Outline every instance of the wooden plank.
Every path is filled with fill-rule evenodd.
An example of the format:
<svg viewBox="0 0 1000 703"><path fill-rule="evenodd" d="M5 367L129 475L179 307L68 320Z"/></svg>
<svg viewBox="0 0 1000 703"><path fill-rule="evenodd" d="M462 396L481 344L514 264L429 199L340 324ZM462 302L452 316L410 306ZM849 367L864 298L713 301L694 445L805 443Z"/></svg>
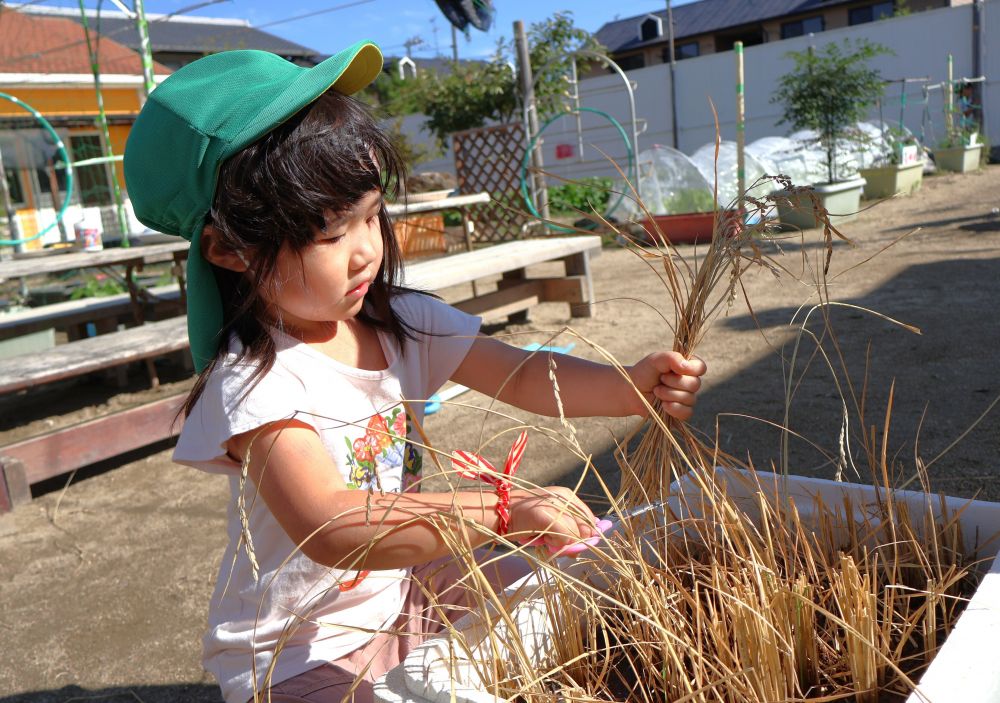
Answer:
<svg viewBox="0 0 1000 703"><path fill-rule="evenodd" d="M0 280L35 275L54 273L84 268L96 268L115 265L135 265L156 263L175 260L175 255L185 254L189 248L189 243L179 238L177 242L110 249L94 252L77 251L38 257L0 261Z"/></svg>
<svg viewBox="0 0 1000 703"><path fill-rule="evenodd" d="M523 283L506 287L497 291L481 295L453 304L453 306L469 314L481 316L485 319L490 320L508 316L521 311L529 309L541 301L543 286L541 281L529 280Z"/></svg>
<svg viewBox="0 0 1000 703"><path fill-rule="evenodd" d="M12 457L5 457L0 453L0 513L12 510L15 506L30 501L31 497L29 483L26 477L25 467L21 461Z"/></svg>
<svg viewBox="0 0 1000 703"><path fill-rule="evenodd" d="M188 348L186 317L175 317L108 334L93 337L61 345L42 353L20 355L0 361L0 393L8 393L47 383Z"/></svg>
<svg viewBox="0 0 1000 703"><path fill-rule="evenodd" d="M0 448L0 464L6 467L9 462L18 462L23 468L23 476L27 486L178 435L181 423L174 420L187 394L179 394L21 441Z"/></svg>
<svg viewBox="0 0 1000 703"><path fill-rule="evenodd" d="M460 209L473 205L490 203L491 199L489 193L481 192L480 193L452 196L435 200L420 202L394 203L386 206L387 213L391 218L421 213L436 212L451 209Z"/></svg>
<svg viewBox="0 0 1000 703"><path fill-rule="evenodd" d="M590 263L590 257L588 252L581 252L565 259L566 274L580 276L583 281L583 299L580 303L571 305L571 317L592 317L594 313L594 302Z"/></svg>
<svg viewBox="0 0 1000 703"><path fill-rule="evenodd" d="M129 292L116 295L65 301L26 310L0 315L0 340L7 339L48 328L63 328L104 318L131 314L131 300ZM162 301L177 301L181 298L178 284L147 288L147 292L156 298L153 304Z"/></svg>
<svg viewBox="0 0 1000 703"><path fill-rule="evenodd" d="M596 256L600 253L601 241L599 236L572 237L515 241L408 265L403 268L403 284L421 290L436 290L490 276L500 275L504 272L548 261L561 259L585 253Z"/></svg>
<svg viewBox="0 0 1000 703"><path fill-rule="evenodd" d="M576 304L587 302L586 291L586 281L584 276L569 276L562 278L555 278L533 279L542 283L542 302L558 301Z"/></svg>

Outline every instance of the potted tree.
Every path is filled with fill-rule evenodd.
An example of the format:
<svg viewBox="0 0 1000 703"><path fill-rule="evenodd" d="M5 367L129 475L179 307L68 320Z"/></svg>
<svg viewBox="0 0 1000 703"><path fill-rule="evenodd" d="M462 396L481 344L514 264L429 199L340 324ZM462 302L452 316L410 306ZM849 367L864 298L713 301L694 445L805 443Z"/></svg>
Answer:
<svg viewBox="0 0 1000 703"><path fill-rule="evenodd" d="M881 163L877 163L869 168L860 170L859 174L865 179L864 196L869 199L891 197L898 194L912 194L921 187L924 163L920 156L920 147L913 135L897 130L889 130L887 135L891 147Z"/></svg>
<svg viewBox="0 0 1000 703"><path fill-rule="evenodd" d="M866 116L870 108L882 94L883 84L879 71L866 65L871 58L890 52L884 46L861 39L853 42L831 43L816 51L811 48L804 52L790 52L786 55L794 61L794 68L783 76L771 101L784 106L785 114L778 124L789 124L794 130L812 130L824 153L827 178L823 183L811 184L811 188L834 222L853 218L858 210L865 179L852 172L847 164L837 162L838 151L865 137L856 127L857 122ZM811 198L793 193L786 204L778 210L781 222L800 228L812 228L819 224L813 210Z"/></svg>

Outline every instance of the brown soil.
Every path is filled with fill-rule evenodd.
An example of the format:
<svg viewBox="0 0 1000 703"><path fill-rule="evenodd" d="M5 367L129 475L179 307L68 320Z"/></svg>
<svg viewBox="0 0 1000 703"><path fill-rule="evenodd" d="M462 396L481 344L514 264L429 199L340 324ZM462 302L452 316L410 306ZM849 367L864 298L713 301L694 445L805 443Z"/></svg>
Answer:
<svg viewBox="0 0 1000 703"><path fill-rule="evenodd" d="M166 445L116 461L39 488L35 500L0 518L0 620L4 641L0 679L1 701L219 701L217 689L198 661L206 608L223 545L227 491L224 479L173 465ZM842 228L855 244L835 246L830 298L853 305L832 310L838 347L823 343L836 364L840 349L858 393L867 370L864 426L882 426L893 383L892 421L886 452L896 459L902 480L913 474L915 448L926 462L949 450L929 466L932 488L952 494L1000 501L1000 409L977 421L1000 394L1000 324L996 311L1000 296L1000 218L991 213L1000 205L1000 165L976 174L930 177L916 196L883 203ZM811 289L787 275L775 277L761 269L745 277L756 323L741 301L715 323L699 350L710 366L695 424L734 454L765 468L780 457L779 432L767 423L783 421L784 372L796 331L788 324L816 301ZM646 265L629 252L607 248L592 266L599 307L595 318L571 320L573 329L627 363L668 344L672 335L654 309L665 304L664 288ZM792 472L831 477L834 470L827 457L808 442L835 454L842 421L842 404L832 377L808 340L803 340L789 425L806 439L793 442L787 459ZM148 398L138 371L127 393L108 392L103 382L37 391L0 406L0 443ZM470 450L512 421L483 413L489 401L471 392L459 399L466 407L450 407L428 418L426 430L438 448ZM580 477L580 461L539 434L533 439L521 473L540 483L573 483ZM614 443L632 424L622 419L590 419L573 423L583 445L608 481L615 482ZM519 343L542 342L567 324L565 304L542 304L532 311L531 323L501 329ZM782 260L793 271L801 269L801 253L809 256L803 279L811 276L822 249L814 237L804 244L786 243ZM586 344L563 334L560 342L577 341L573 354L598 358ZM917 335L863 310L871 310L921 329ZM191 380L176 376L165 390L183 390ZM923 228L879 255L888 244L916 227ZM581 488L592 497L600 492L592 477ZM814 313L808 329L820 333L819 317ZM558 421L541 421L543 425L564 433ZM504 407L515 418L530 419L526 413ZM852 433L863 424L852 418Z"/></svg>

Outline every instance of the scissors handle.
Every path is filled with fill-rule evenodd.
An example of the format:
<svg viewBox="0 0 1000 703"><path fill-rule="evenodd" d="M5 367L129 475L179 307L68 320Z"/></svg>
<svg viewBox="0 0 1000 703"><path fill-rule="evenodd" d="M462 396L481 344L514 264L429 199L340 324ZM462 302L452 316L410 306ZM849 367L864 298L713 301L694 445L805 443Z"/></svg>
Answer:
<svg viewBox="0 0 1000 703"><path fill-rule="evenodd" d="M542 536L535 536L522 543L525 546L540 546L540 543L546 547L551 555L555 556L574 555L578 554L594 546L598 543L605 532L613 526L613 522L606 519L601 519L596 522L595 527L599 534L596 534L584 540L559 547L544 544Z"/></svg>

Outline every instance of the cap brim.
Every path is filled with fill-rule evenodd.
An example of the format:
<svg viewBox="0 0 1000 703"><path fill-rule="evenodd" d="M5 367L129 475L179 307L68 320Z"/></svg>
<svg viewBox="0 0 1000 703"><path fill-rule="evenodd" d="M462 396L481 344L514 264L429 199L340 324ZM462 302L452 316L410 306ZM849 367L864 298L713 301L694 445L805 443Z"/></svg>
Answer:
<svg viewBox="0 0 1000 703"><path fill-rule="evenodd" d="M220 156L221 161L273 130L332 88L345 95L351 95L361 90L377 78L382 69L382 55L377 45L369 41L361 41L304 71L277 95L257 115L230 143Z"/></svg>

